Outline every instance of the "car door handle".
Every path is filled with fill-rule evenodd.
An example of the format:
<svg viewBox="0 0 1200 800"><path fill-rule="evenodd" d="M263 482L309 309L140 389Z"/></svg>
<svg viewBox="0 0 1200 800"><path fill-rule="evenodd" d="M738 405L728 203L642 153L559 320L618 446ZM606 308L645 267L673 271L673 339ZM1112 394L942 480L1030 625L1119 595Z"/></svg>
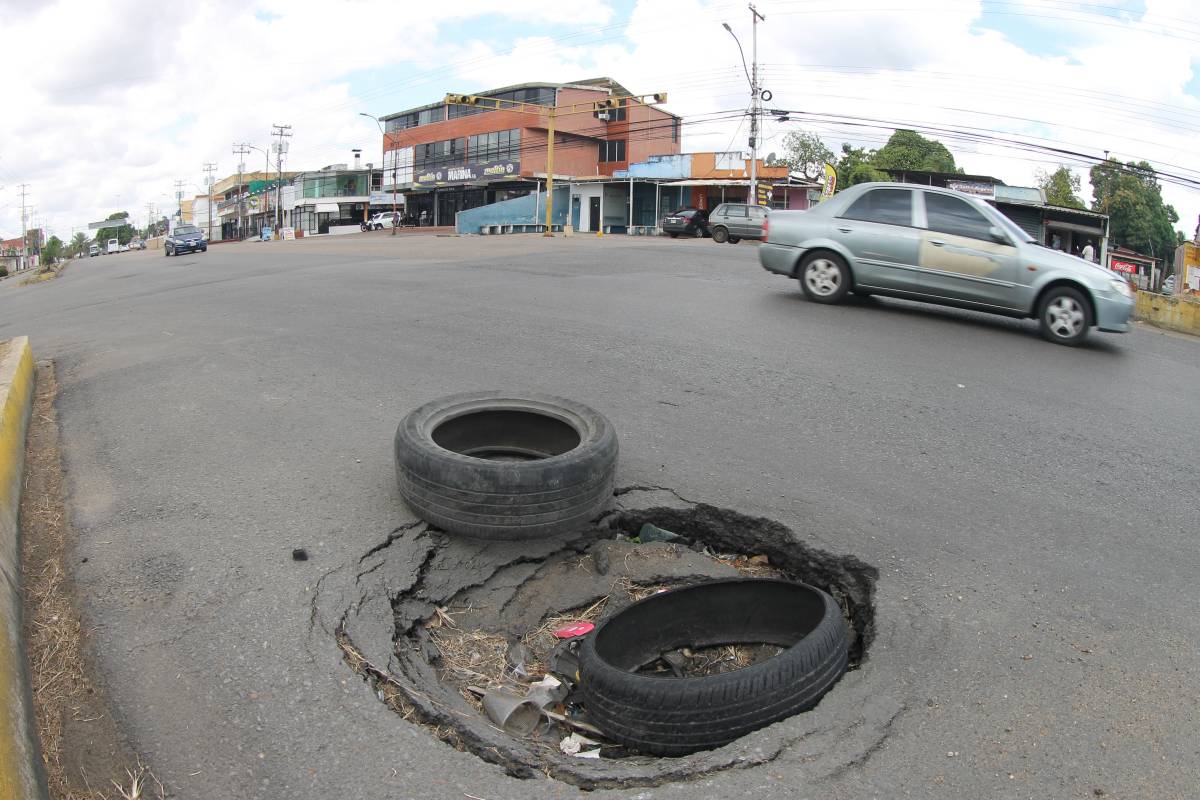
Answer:
<svg viewBox="0 0 1200 800"><path fill-rule="evenodd" d="M942 240L929 240L929 243L935 246L940 247L945 246L946 242Z"/></svg>
<svg viewBox="0 0 1200 800"><path fill-rule="evenodd" d="M849 233L853 231L853 228L847 227L838 227L837 230L844 233Z"/></svg>

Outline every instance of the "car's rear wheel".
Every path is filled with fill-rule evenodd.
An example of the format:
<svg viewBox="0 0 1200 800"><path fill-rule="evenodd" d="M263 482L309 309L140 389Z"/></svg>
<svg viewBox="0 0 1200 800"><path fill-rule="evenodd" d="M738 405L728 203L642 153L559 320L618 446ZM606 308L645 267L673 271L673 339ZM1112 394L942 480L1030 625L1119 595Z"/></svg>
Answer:
<svg viewBox="0 0 1200 800"><path fill-rule="evenodd" d="M703 238L704 234L703 229L698 225L694 230L692 234L694 238Z"/></svg>
<svg viewBox="0 0 1200 800"><path fill-rule="evenodd" d="M1078 345L1086 339L1090 331L1092 320L1090 305L1079 290L1068 286L1058 286L1048 291L1042 300L1039 310L1039 320L1041 333L1044 338L1057 344L1072 346Z"/></svg>
<svg viewBox="0 0 1200 800"><path fill-rule="evenodd" d="M712 238L715 243L724 243L730 240L727 229L719 226L712 230Z"/></svg>
<svg viewBox="0 0 1200 800"><path fill-rule="evenodd" d="M815 302L829 304L840 302L850 289L851 279L849 268L840 256L829 252L817 252L806 256L800 265L799 278L802 290L808 299Z"/></svg>
<svg viewBox="0 0 1200 800"><path fill-rule="evenodd" d="M668 232L668 236L673 239L678 237L678 234L674 232Z"/></svg>

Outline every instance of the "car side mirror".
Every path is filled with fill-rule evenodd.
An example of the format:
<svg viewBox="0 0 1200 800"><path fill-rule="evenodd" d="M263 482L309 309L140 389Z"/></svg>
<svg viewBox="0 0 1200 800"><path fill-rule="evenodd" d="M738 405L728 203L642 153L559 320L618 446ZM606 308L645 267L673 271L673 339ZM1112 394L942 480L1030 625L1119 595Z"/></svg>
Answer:
<svg viewBox="0 0 1200 800"><path fill-rule="evenodd" d="M1011 242L1008 236L997 226L991 226L988 231L991 240L997 243L1011 245Z"/></svg>

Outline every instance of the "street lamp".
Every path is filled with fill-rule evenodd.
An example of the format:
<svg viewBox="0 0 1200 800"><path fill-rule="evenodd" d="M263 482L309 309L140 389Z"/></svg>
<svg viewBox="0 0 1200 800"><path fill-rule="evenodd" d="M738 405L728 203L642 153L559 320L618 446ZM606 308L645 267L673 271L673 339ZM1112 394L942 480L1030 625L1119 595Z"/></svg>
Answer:
<svg viewBox="0 0 1200 800"><path fill-rule="evenodd" d="M730 33L738 47L746 76L750 84L751 98L751 128L749 142L751 150L750 177L750 191L753 197L753 202L757 203L757 151L758 123L761 95L757 81L757 23L765 18L756 9L752 3L748 8L751 12L753 37L752 44L752 57L753 71L747 67L743 49L738 38L734 33L728 23L722 23L723 27Z"/></svg>
<svg viewBox="0 0 1200 800"><path fill-rule="evenodd" d="M392 228L391 235L395 236L397 229L397 184L399 151L393 160L392 205ZM381 134L381 174L386 164L386 134L383 123L379 118L364 112L358 112L359 115L372 119L376 122ZM368 197L370 193L370 179L368 179Z"/></svg>

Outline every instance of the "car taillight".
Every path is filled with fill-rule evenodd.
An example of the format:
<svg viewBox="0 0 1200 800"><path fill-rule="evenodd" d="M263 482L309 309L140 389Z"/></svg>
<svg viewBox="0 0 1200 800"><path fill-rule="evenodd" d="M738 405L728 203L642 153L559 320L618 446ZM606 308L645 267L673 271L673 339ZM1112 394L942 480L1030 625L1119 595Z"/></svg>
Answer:
<svg viewBox="0 0 1200 800"><path fill-rule="evenodd" d="M769 225L769 216L764 218L762 226L762 239L764 242L768 241Z"/></svg>

